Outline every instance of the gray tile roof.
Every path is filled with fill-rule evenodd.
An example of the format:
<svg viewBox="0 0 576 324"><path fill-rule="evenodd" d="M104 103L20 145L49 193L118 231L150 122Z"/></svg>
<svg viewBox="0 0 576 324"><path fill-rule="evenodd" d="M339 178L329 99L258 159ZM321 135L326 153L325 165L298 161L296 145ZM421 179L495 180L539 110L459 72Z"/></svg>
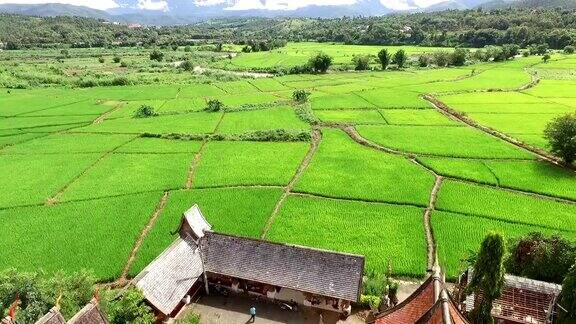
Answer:
<svg viewBox="0 0 576 324"><path fill-rule="evenodd" d="M208 232L202 239L200 244L204 259L205 271L273 285L329 297L338 298L350 301L359 301L362 277L364 268L364 256L345 254L291 245L281 244Z"/></svg>
<svg viewBox="0 0 576 324"><path fill-rule="evenodd" d="M109 323L105 314L99 308L97 300L93 299L91 302L86 305L76 314L66 323L68 324L107 324Z"/></svg>
<svg viewBox="0 0 576 324"><path fill-rule="evenodd" d="M198 249L194 242L189 242L179 238L139 274L134 280L137 287L142 290L147 300L165 315L170 314L178 305L183 298L202 274L203 272L202 260Z"/></svg>
<svg viewBox="0 0 576 324"><path fill-rule="evenodd" d="M65 324L66 322L63 316L60 312L58 307L54 307L36 322L36 324Z"/></svg>

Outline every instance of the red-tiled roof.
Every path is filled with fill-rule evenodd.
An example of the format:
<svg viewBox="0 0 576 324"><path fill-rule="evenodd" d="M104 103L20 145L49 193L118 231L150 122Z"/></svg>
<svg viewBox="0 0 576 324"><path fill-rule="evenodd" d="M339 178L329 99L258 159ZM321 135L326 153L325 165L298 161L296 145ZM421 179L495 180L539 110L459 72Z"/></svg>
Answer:
<svg viewBox="0 0 576 324"><path fill-rule="evenodd" d="M436 270L416 291L400 304L378 315L373 323L378 324L392 324L411 323L426 324L430 323L435 324L444 324L448 323L455 324L468 324L466 318L461 314L456 305L449 296L438 270Z"/></svg>

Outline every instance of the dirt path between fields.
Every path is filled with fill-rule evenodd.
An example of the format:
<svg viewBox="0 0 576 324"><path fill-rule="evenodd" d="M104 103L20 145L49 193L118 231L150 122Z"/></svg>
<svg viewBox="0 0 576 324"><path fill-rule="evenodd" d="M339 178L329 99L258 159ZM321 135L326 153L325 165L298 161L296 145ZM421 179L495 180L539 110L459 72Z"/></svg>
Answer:
<svg viewBox="0 0 576 324"><path fill-rule="evenodd" d="M170 191L165 191L159 203L151 216L149 221L142 231L137 240L131 252L127 261L120 277L117 282L122 286L127 280L128 274L132 266L141 247L144 240L147 236L155 224L158 218L161 214L165 207L170 195Z"/></svg>
<svg viewBox="0 0 576 324"><path fill-rule="evenodd" d="M198 166L203 153L208 142L207 140L204 140L199 150L195 155L190 166L189 170L186 184L185 188L187 189L191 189L194 183L194 181L196 170Z"/></svg>
<svg viewBox="0 0 576 324"><path fill-rule="evenodd" d="M423 221L427 244L427 262L428 270L430 271L436 266L437 260L436 247L436 243L431 222L431 214L435 209L435 205L437 200L437 196L443 181L443 177L436 174L436 180L433 188L430 195L429 204L426 210L425 208Z"/></svg>
<svg viewBox="0 0 576 324"><path fill-rule="evenodd" d="M92 124L98 124L102 123L105 119L113 113L121 109L124 105L125 104L121 102L116 105L111 109L105 112L97 118L94 120Z"/></svg>
<svg viewBox="0 0 576 324"><path fill-rule="evenodd" d="M539 159L544 160L561 167L568 169L575 170L575 167L564 164L560 159L541 149L532 146L492 128L479 124L474 120L456 111L432 95L424 95L423 98L429 102L440 112L446 116L454 120L492 136L509 143L525 151L527 151L537 156Z"/></svg>
<svg viewBox="0 0 576 324"><path fill-rule="evenodd" d="M284 203L287 198L302 175L309 165L312 159L317 151L322 138L321 132L318 128L314 128L312 132L312 139L310 147L307 153L296 172L292 179L284 189L284 191L281 197L278 201L273 210L262 232L261 237L264 240L273 224L276 217Z"/></svg>

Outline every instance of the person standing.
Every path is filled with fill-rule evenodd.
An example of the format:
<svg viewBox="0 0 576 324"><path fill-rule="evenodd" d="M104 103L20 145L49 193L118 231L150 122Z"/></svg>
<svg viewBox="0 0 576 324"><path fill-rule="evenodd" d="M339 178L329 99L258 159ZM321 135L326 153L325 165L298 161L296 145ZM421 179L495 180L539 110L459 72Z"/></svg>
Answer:
<svg viewBox="0 0 576 324"><path fill-rule="evenodd" d="M256 308L253 306L252 306L249 311L251 316L250 318L250 322L253 323L255 322L256 312Z"/></svg>

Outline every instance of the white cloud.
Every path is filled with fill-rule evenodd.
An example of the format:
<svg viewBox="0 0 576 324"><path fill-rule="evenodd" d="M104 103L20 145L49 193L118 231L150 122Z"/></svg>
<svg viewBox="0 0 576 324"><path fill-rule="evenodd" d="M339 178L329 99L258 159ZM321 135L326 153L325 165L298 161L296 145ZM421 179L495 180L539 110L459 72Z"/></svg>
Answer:
<svg viewBox="0 0 576 324"><path fill-rule="evenodd" d="M271 10L292 10L311 5L340 5L353 4L361 0L188 0L198 5L205 6L227 4L231 10L266 9ZM118 7L118 4L113 0L0 0L0 4L6 3L27 4L52 3L63 3L84 6L104 10ZM389 8L397 10L404 10L413 9L417 7L426 7L446 0L379 0L383 5ZM137 0L137 6L139 9L169 11L169 0Z"/></svg>
<svg viewBox="0 0 576 324"><path fill-rule="evenodd" d="M164 11L169 11L169 9L168 2L164 0L157 1L151 0L138 0L137 8L145 10Z"/></svg>
<svg viewBox="0 0 576 324"><path fill-rule="evenodd" d="M55 3L59 3L90 7L96 9L104 10L118 7L118 4L113 0L0 0L0 4L5 4L9 3L14 4L32 4Z"/></svg>

